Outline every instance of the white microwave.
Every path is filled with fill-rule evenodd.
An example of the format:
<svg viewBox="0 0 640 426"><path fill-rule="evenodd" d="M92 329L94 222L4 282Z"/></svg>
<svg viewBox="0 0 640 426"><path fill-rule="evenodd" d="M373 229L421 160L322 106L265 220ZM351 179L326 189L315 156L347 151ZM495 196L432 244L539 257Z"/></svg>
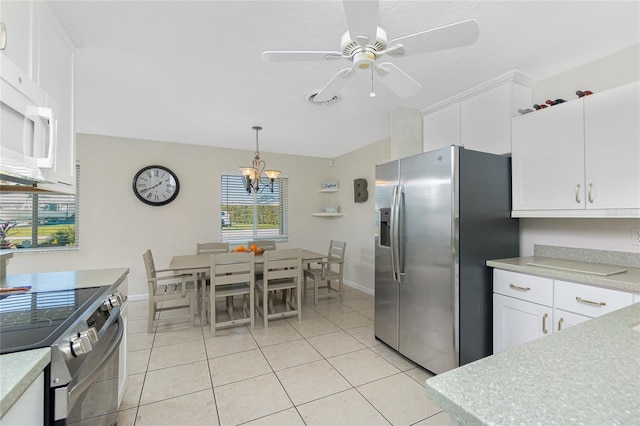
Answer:
<svg viewBox="0 0 640 426"><path fill-rule="evenodd" d="M54 165L55 148L57 137L57 124L54 110L48 105L46 93L20 69L0 53L0 174L38 182L47 182L43 175L43 169L51 169Z"/></svg>

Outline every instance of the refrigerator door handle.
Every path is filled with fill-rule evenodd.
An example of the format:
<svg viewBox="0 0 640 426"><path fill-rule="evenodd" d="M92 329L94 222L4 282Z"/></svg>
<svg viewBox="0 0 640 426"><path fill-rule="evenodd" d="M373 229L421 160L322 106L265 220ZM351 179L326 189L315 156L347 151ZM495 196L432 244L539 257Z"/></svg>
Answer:
<svg viewBox="0 0 640 426"><path fill-rule="evenodd" d="M400 228L400 223L399 225L400 218L401 200L403 189L401 185L395 185L393 188L393 198L391 210L391 228L390 232L391 254L391 262L393 278L395 282L401 282L400 240L399 234Z"/></svg>

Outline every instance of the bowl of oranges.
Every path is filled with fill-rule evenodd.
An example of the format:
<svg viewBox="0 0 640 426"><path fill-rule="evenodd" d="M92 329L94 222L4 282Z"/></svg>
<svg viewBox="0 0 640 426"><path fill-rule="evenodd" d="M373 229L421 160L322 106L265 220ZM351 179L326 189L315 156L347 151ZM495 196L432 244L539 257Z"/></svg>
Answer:
<svg viewBox="0 0 640 426"><path fill-rule="evenodd" d="M254 252L256 256L257 255L261 255L264 253L264 249L259 247L254 244L250 244L249 249L242 245L237 246L236 248L231 251L236 252Z"/></svg>

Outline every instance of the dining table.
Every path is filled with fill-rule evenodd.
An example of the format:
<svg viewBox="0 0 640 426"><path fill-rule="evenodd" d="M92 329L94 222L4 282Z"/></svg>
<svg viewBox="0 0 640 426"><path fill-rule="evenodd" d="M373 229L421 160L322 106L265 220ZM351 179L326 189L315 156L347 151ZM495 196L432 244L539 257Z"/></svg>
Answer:
<svg viewBox="0 0 640 426"><path fill-rule="evenodd" d="M203 296L206 285L206 274L210 273L211 255L213 254L207 253L199 254L176 255L171 258L168 269L175 271L176 273L187 274L195 274ZM327 255L304 249L300 249L302 253L302 263L310 263L322 261ZM200 309L202 324L207 324L208 320L204 314L206 311L206 304L205 297L201 297L201 305ZM264 263L264 256L262 254L254 256L254 261L256 265L260 265Z"/></svg>

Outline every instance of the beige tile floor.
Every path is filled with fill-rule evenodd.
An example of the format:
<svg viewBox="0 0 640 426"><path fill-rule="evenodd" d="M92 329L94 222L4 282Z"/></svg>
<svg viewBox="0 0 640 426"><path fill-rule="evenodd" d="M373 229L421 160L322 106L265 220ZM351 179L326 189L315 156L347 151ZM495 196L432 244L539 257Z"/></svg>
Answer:
<svg viewBox="0 0 640 426"><path fill-rule="evenodd" d="M426 399L424 382L431 374L374 339L373 330L373 297L347 287L342 302L337 299L326 299L314 307L310 295L303 307L303 320L299 323L295 317L271 322L267 330L256 320L256 328L238 327L211 334L209 325L201 326L198 318L195 327L190 326L184 311L163 312L152 334L146 334L147 302L129 302L128 343L128 383L121 407L118 425L357 425L431 425L450 424L451 418Z"/></svg>

